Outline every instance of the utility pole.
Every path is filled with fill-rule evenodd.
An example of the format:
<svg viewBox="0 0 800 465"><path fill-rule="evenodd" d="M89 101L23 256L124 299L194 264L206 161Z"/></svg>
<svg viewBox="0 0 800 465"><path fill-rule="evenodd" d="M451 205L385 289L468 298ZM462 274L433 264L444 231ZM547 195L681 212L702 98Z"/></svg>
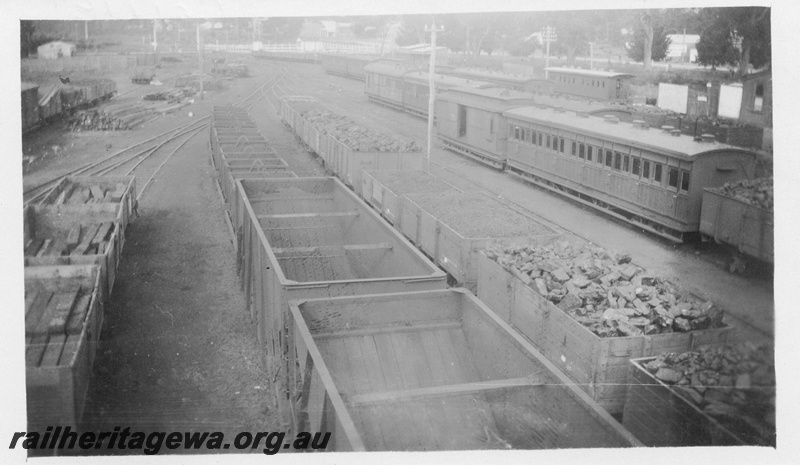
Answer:
<svg viewBox="0 0 800 465"><path fill-rule="evenodd" d="M153 51L157 53L157 24L158 20L154 18L153 23Z"/></svg>
<svg viewBox="0 0 800 465"><path fill-rule="evenodd" d="M201 37L201 33L200 24L198 21L197 26L197 46L198 54L199 68L200 76L199 74L200 88L200 99L202 100L204 99L203 78L203 47Z"/></svg>
<svg viewBox="0 0 800 465"><path fill-rule="evenodd" d="M426 32L431 32L431 51L429 67L429 93L427 142L426 169L429 173L431 169L431 162L433 131L435 112L435 85L434 81L436 58L436 32L440 32L444 29L436 29L434 17L431 28L426 28Z"/></svg>
<svg viewBox="0 0 800 465"><path fill-rule="evenodd" d="M548 26L547 25L542 32L543 39L546 41L546 60L545 69L549 68L550 50L550 43L555 42L557 38L555 28ZM547 70L545 71L545 78L549 78Z"/></svg>
<svg viewBox="0 0 800 465"><path fill-rule="evenodd" d="M84 22L85 36L85 40L88 44L89 37L88 30L88 21L86 21Z"/></svg>
<svg viewBox="0 0 800 465"><path fill-rule="evenodd" d="M593 70L593 49L595 42L593 41L594 42L589 42L590 48L590 70Z"/></svg>
<svg viewBox="0 0 800 465"><path fill-rule="evenodd" d="M686 28L683 28L683 48L682 59L682 63L686 63L686 55L689 54L689 48L686 42Z"/></svg>

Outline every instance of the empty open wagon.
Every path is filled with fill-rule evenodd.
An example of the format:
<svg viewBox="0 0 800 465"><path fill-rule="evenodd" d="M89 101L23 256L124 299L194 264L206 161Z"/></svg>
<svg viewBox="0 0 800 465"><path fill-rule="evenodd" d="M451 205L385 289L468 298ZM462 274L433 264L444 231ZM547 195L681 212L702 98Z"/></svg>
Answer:
<svg viewBox="0 0 800 465"><path fill-rule="evenodd" d="M298 431L329 431L334 450L373 451L495 449L536 449L641 446L637 440L530 345L465 289L446 290L297 301L291 303L290 340L293 347L288 366L297 368L290 377Z"/></svg>
<svg viewBox="0 0 800 465"><path fill-rule="evenodd" d="M334 178L294 178L296 179L237 180L238 202L235 221L241 221L239 253L241 274L252 317L257 318L259 339L266 342L269 356L285 353L284 339L281 334L288 313L288 300L346 295L401 292L444 288L446 276L339 181Z"/></svg>
<svg viewBox="0 0 800 465"><path fill-rule="evenodd" d="M80 421L83 412L102 322L102 306L98 292L99 269L92 265L77 265L73 266L55 266L29 267L25 269L26 382L28 425L30 431L42 431L49 426L71 426L74 430Z"/></svg>

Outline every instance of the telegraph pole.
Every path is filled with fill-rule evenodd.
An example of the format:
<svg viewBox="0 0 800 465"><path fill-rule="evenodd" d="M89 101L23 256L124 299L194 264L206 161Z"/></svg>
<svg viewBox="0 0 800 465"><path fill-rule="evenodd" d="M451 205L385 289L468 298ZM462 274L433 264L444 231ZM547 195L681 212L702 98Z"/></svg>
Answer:
<svg viewBox="0 0 800 465"><path fill-rule="evenodd" d="M426 28L426 32L431 32L431 51L429 67L429 93L427 145L426 164L426 170L430 173L431 165L431 159L434 121L435 115L435 85L434 81L436 58L436 32L440 32L444 29L437 29L435 23L435 17L432 22L431 28Z"/></svg>
<svg viewBox="0 0 800 465"><path fill-rule="evenodd" d="M153 23L153 51L157 53L157 24L158 20L154 18Z"/></svg>
<svg viewBox="0 0 800 465"><path fill-rule="evenodd" d="M203 90L203 47L201 37L201 31L200 24L198 21L197 26L197 45L199 65L199 69L200 75L199 74L200 88L200 99L202 100L204 99Z"/></svg>
<svg viewBox="0 0 800 465"><path fill-rule="evenodd" d="M549 68L550 48L550 43L556 41L556 35L555 28L548 26L542 31L543 38L546 42L546 61L545 68ZM547 70L545 71L545 78L549 78Z"/></svg>

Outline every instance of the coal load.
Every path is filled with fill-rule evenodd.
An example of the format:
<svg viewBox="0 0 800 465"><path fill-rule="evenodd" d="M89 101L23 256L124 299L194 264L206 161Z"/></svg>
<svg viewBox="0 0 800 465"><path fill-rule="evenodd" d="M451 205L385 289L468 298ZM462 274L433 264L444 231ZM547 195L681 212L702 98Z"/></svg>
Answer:
<svg viewBox="0 0 800 465"><path fill-rule="evenodd" d="M772 211L774 207L773 177L755 178L757 179L725 183L720 190L722 194L761 208Z"/></svg>
<svg viewBox="0 0 800 465"><path fill-rule="evenodd" d="M676 392L710 416L714 417L733 430L740 430L743 425L747 425L759 432L759 436L771 437L774 444L775 414L775 380L774 352L770 346L744 343L735 346L703 347L697 350L678 354L672 353L664 354L641 365L652 375L666 384L674 386Z"/></svg>
<svg viewBox="0 0 800 465"><path fill-rule="evenodd" d="M347 118L324 109L313 109L301 112L302 116L324 134L330 135L353 151L360 152L417 152L421 150L414 141L406 142L385 134L378 133L358 125Z"/></svg>
<svg viewBox="0 0 800 465"><path fill-rule="evenodd" d="M584 326L600 337L621 337L692 331L723 327L723 312L711 302L702 302L663 279L652 275L642 268L633 264L629 255L614 253L593 245L576 246L565 240L545 245L517 245L508 247L490 246L486 252L488 256Z"/></svg>

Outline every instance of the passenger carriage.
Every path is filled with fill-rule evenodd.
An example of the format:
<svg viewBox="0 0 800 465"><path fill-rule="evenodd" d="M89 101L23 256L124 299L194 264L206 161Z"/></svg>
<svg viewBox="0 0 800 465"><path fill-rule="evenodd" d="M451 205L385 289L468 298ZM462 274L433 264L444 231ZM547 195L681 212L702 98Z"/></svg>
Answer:
<svg viewBox="0 0 800 465"><path fill-rule="evenodd" d="M468 88L455 88L440 96L436 101L437 135L445 148L500 170L504 169L506 161L507 124L502 112L509 109L531 105L535 103L531 95L502 88L480 89Z"/></svg>
<svg viewBox="0 0 800 465"><path fill-rule="evenodd" d="M642 122L631 124L621 123L614 117L599 118L581 117L573 113L532 107L504 110L503 115L508 119L507 170L511 174L566 195L632 223L641 228L680 242L684 234L698 231L700 218L703 189L722 186L725 182L754 177L756 154L750 151L714 142L713 137L693 138L676 131L649 129Z"/></svg>
<svg viewBox="0 0 800 465"><path fill-rule="evenodd" d="M569 68L549 67L545 69L547 76L554 84L554 92L605 101L627 102L629 86L633 75L629 74L609 71L591 70L576 68Z"/></svg>
<svg viewBox="0 0 800 465"><path fill-rule="evenodd" d="M364 71L366 76L365 85L365 92L370 100L379 103L401 110L403 110L403 87L404 83L403 76L406 72L417 69L410 64L395 60L382 60L377 62L371 63L364 67Z"/></svg>
<svg viewBox="0 0 800 465"><path fill-rule="evenodd" d="M430 91L429 76L427 71L411 71L403 75L404 84L403 91L403 106L405 111L415 115L427 118L429 105ZM439 92L448 91L455 88L466 87L474 89L486 89L494 86L493 84L486 82L467 79L439 74L434 74L434 80L438 99L442 96Z"/></svg>

